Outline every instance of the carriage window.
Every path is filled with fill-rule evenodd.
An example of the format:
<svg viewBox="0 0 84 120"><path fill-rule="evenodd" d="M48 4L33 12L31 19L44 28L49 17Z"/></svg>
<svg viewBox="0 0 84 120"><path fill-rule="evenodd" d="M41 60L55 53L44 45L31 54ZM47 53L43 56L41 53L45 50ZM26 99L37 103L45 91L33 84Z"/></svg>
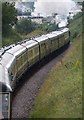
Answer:
<svg viewBox="0 0 84 120"><path fill-rule="evenodd" d="M17 67L18 70L19 68L22 64L22 60L21 56L19 57L18 57L16 61Z"/></svg>
<svg viewBox="0 0 84 120"><path fill-rule="evenodd" d="M3 119L8 119L10 116L10 93L4 92L5 93L1 92L0 93L0 120Z"/></svg>
<svg viewBox="0 0 84 120"><path fill-rule="evenodd" d="M12 67L12 72L15 77L16 71L16 63L14 63Z"/></svg>
<svg viewBox="0 0 84 120"><path fill-rule="evenodd" d="M23 60L25 58L27 58L27 55L25 51L22 55Z"/></svg>
<svg viewBox="0 0 84 120"><path fill-rule="evenodd" d="M39 47L38 46L34 48L34 53L37 54L38 54L39 50Z"/></svg>
<svg viewBox="0 0 84 120"><path fill-rule="evenodd" d="M12 82L14 80L14 76L12 72L10 74L9 72L9 77Z"/></svg>
<svg viewBox="0 0 84 120"><path fill-rule="evenodd" d="M60 41L63 40L64 36L63 34L61 37L60 35Z"/></svg>
<svg viewBox="0 0 84 120"><path fill-rule="evenodd" d="M45 46L45 43L42 43L41 45L41 49L42 47L44 50Z"/></svg>
<svg viewBox="0 0 84 120"><path fill-rule="evenodd" d="M33 54L33 50L31 48L28 52L28 57L31 58L32 58Z"/></svg>
<svg viewBox="0 0 84 120"><path fill-rule="evenodd" d="M65 39L68 39L69 35L68 33L65 33Z"/></svg>

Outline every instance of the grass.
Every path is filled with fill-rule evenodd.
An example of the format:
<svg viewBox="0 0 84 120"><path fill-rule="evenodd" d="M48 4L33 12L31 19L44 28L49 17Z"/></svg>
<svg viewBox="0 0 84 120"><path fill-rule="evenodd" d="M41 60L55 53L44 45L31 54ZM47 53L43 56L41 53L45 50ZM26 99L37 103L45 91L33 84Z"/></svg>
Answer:
<svg viewBox="0 0 84 120"><path fill-rule="evenodd" d="M23 39L30 38L40 35L47 33L46 32L39 29L38 30L34 30L34 31L26 35L21 36L23 37Z"/></svg>
<svg viewBox="0 0 84 120"><path fill-rule="evenodd" d="M18 33L13 29L12 28L10 32L8 36L7 34L7 36L2 38L2 42L1 46L3 47L4 46L8 46L8 45L16 43L21 41L27 38L31 38L39 35L45 34L47 32L40 30L36 30L26 35L22 35Z"/></svg>
<svg viewBox="0 0 84 120"><path fill-rule="evenodd" d="M73 39L75 38L81 34L82 32L82 15L83 14L79 13L75 16L74 15L74 19L70 21L69 28L70 28L71 36L71 41L75 40Z"/></svg>
<svg viewBox="0 0 84 120"><path fill-rule="evenodd" d="M2 48L4 46L8 46L8 45L16 43L22 40L22 38L20 34L18 33L13 29L12 28L7 36L2 38Z"/></svg>
<svg viewBox="0 0 84 120"><path fill-rule="evenodd" d="M80 38L78 37L73 43L72 47L71 48L69 51L61 61L59 61L59 63L54 66L54 67L50 72L44 84L41 88L39 92L38 96L36 100L34 108L30 115L30 118L81 118L82 116L82 66L82 61L81 63L82 57L82 53L81 36Z"/></svg>

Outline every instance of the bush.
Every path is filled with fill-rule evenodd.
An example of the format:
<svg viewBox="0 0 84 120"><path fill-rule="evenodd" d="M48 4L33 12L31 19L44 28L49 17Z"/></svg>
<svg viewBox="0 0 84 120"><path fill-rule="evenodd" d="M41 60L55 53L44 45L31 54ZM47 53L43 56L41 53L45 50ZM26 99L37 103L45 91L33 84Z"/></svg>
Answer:
<svg viewBox="0 0 84 120"><path fill-rule="evenodd" d="M73 35L73 39L77 37L78 36L78 32L75 32Z"/></svg>
<svg viewBox="0 0 84 120"><path fill-rule="evenodd" d="M35 23L31 22L31 20L26 19L22 19L18 21L15 27L16 31L21 34L27 34L31 32L33 30L35 30Z"/></svg>
<svg viewBox="0 0 84 120"><path fill-rule="evenodd" d="M17 42L22 40L22 38L20 34L18 33L13 29L11 29L8 35L2 38L2 47L5 46L15 43L17 43Z"/></svg>
<svg viewBox="0 0 84 120"><path fill-rule="evenodd" d="M38 25L38 29L41 29L43 31L49 32L53 31L57 29L57 26L55 24L51 24L45 23L44 24Z"/></svg>

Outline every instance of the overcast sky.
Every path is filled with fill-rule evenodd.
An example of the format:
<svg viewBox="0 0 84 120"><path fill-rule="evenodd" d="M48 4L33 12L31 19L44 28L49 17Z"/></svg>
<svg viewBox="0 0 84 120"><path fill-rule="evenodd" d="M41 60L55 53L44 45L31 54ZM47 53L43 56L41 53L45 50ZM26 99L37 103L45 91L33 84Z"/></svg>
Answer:
<svg viewBox="0 0 84 120"><path fill-rule="evenodd" d="M67 15L70 10L76 9L76 5L75 2L74 2L71 0L37 0L37 2L35 2L35 9L34 14L37 14L38 12L46 15L49 15L55 12L62 15Z"/></svg>
<svg viewBox="0 0 84 120"><path fill-rule="evenodd" d="M46 15L44 16L48 15L51 15L53 13L57 13L61 15L67 15L69 12L70 11L74 9L76 9L76 5L74 1L70 0L22 0L22 2L36 1L34 6L35 8L35 9L33 14L36 15L39 13L42 15ZM20 7L22 9L19 5L17 6Z"/></svg>

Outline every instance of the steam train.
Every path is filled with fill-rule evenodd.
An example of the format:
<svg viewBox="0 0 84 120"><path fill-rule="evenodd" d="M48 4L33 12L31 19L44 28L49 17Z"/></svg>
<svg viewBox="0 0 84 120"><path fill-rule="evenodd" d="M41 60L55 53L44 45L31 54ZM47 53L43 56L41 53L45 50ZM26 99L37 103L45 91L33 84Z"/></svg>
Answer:
<svg viewBox="0 0 84 120"><path fill-rule="evenodd" d="M11 109L11 95L16 85L16 83L25 71L27 70L36 63L48 56L48 55L53 53L54 51L58 50L65 45L69 45L70 41L70 33L69 28L63 28L63 29L55 31L50 32L50 33L39 36L34 38L28 39L23 40L23 41L16 44L13 44L7 47L0 49L0 103L3 103L1 104L0 105L0 118L10 118Z"/></svg>

